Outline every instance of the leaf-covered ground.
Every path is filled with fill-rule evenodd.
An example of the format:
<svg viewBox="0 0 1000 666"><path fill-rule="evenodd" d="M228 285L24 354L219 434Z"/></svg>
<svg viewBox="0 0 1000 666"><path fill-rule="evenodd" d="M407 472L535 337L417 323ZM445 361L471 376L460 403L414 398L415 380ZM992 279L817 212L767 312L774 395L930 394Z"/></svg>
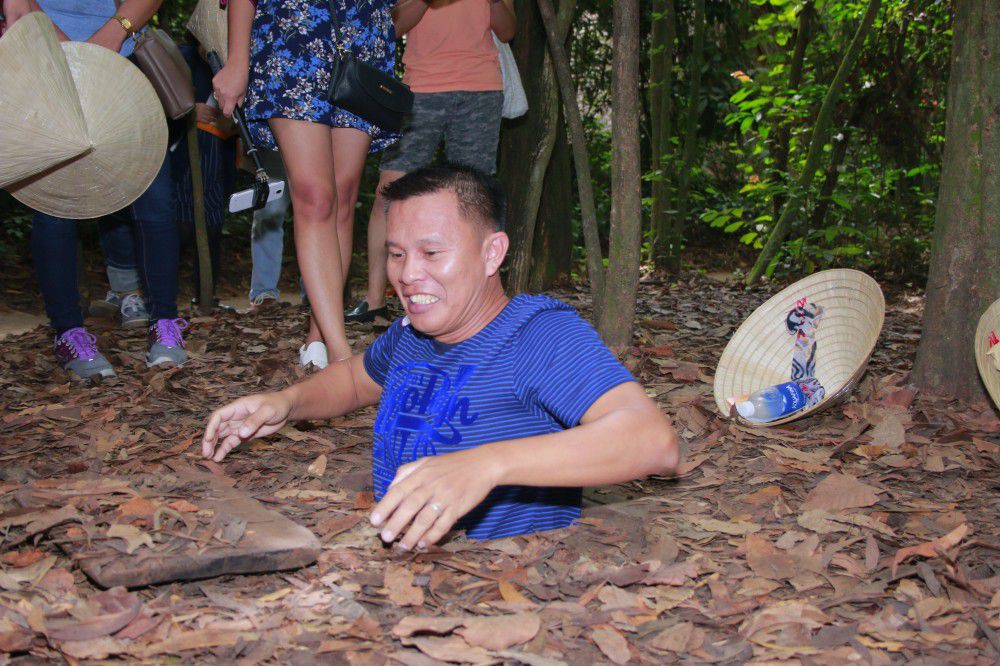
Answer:
<svg viewBox="0 0 1000 666"><path fill-rule="evenodd" d="M100 550L139 557L239 542L244 528L198 506L200 488L184 486L172 474L179 463L197 464L197 437L210 408L230 398L286 385L304 375L293 363L305 315L291 305L254 314L195 318L188 336L192 360L182 369L149 372L142 363L144 335L97 324L102 347L119 370L118 378L93 386L74 385L52 362L49 333L40 329L4 341L0 366L0 651L13 659L300 663L639 663L681 662L986 664L1000 661L1000 541L998 530L998 413L915 394L904 384L919 335L920 296L891 293L885 329L865 379L849 402L801 422L771 430L737 427L718 416L711 394L712 371L731 332L768 293L745 293L694 274L676 283L643 285L636 346L627 362L676 425L687 453L680 479L655 478L589 491L585 519L570 529L485 543L456 538L419 555L385 548L368 522L371 410L334 423L298 424L278 436L242 447L210 472L312 530L323 544L317 564L288 572L100 591L80 568ZM376 334L369 325L350 328L358 351ZM585 293L567 290L559 295L585 311Z"/></svg>

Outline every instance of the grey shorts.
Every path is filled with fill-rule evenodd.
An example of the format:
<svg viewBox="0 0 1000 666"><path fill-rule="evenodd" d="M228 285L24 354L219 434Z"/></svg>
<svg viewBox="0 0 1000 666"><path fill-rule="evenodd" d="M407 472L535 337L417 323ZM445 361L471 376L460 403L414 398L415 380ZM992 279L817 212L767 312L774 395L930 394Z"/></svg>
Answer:
<svg viewBox="0 0 1000 666"><path fill-rule="evenodd" d="M449 162L470 166L492 175L496 169L496 158L503 101L503 91L453 91L455 92L415 93L412 112L404 121L398 142L385 150L380 167L382 171L409 172L432 163L442 137L445 143L445 156Z"/></svg>

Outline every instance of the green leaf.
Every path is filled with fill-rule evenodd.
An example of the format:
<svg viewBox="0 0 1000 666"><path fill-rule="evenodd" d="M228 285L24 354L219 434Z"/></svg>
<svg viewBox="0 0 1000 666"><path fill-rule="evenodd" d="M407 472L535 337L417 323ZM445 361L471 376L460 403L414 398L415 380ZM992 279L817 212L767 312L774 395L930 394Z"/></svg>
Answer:
<svg viewBox="0 0 1000 666"><path fill-rule="evenodd" d="M745 99L753 92L753 88L749 86L743 86L735 93L730 97L730 102L734 103L738 103Z"/></svg>

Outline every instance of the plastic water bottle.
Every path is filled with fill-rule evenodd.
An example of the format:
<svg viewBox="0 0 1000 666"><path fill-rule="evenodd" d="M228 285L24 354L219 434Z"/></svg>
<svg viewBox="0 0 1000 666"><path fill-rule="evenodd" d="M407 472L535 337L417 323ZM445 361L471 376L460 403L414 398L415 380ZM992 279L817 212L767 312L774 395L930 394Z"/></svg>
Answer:
<svg viewBox="0 0 1000 666"><path fill-rule="evenodd" d="M806 406L807 398L801 387L795 382L787 382L755 391L747 396L742 396L736 399L735 404L738 413L745 419L757 422L766 422L774 420L795 412Z"/></svg>

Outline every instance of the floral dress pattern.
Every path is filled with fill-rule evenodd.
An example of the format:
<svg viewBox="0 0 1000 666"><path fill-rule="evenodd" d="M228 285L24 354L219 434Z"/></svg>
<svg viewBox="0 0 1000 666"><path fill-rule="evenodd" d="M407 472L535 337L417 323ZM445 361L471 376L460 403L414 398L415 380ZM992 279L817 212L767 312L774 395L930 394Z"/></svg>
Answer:
<svg viewBox="0 0 1000 666"><path fill-rule="evenodd" d="M397 136L369 123L353 114L330 104L325 98L330 79L330 65L338 53L349 53L386 72L392 72L395 61L395 34L391 16L394 0L258 0L252 26L249 81L245 110L249 129L256 145L262 148L276 148L275 141L266 121L276 117L310 121L336 127L351 127L364 131L372 137L371 152L379 151L397 140ZM338 25L335 32L330 9L336 7ZM335 33L339 43L333 45Z"/></svg>

